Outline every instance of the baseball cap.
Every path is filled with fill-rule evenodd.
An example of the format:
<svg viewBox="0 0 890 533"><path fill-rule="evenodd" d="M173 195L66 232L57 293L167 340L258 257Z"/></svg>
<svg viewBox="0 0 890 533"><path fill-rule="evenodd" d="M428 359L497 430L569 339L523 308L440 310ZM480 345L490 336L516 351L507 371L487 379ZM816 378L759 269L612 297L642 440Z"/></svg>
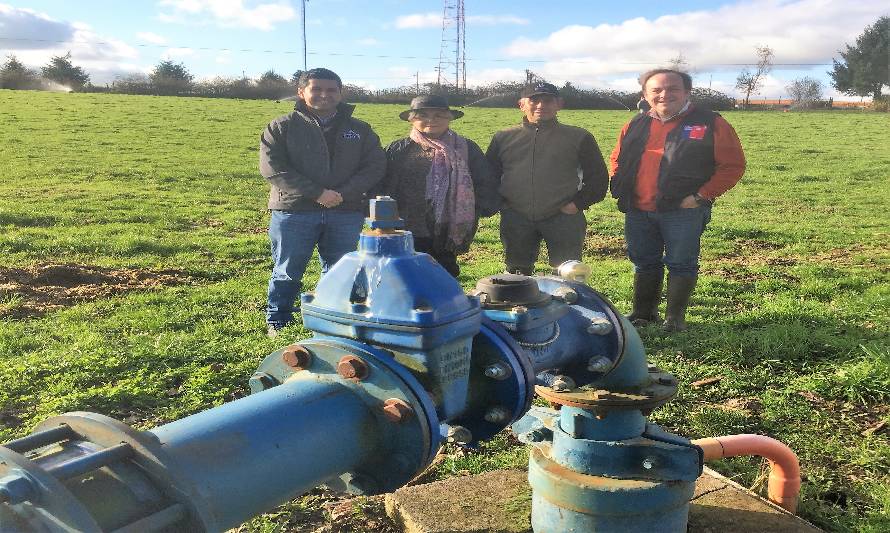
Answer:
<svg viewBox="0 0 890 533"><path fill-rule="evenodd" d="M547 94L555 97L559 96L558 90L556 86L546 82L539 82L539 83L528 85L523 88L520 94L521 98L525 98L537 95Z"/></svg>

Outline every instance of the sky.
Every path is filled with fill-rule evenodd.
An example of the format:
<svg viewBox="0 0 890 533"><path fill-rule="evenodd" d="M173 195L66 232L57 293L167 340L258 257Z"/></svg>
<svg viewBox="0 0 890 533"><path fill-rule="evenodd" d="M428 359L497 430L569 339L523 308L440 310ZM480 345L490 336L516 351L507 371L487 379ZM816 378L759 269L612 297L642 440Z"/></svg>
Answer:
<svg viewBox="0 0 890 533"><path fill-rule="evenodd" d="M579 87L636 91L638 73L682 57L696 84L736 95L735 78L743 68L756 62L755 47L766 45L775 51L774 66L757 98L787 98L786 85L804 75L823 81L826 96L850 100L832 89L827 72L839 51L890 10L888 0L752 0L598 1L465 0L467 85L474 86L500 80L524 81L526 68L561 86L566 80ZM0 0L0 62L11 54L30 67L44 66L51 57L71 53L71 62L84 68L95 84L109 83L120 76L150 72L158 62L169 59L183 64L198 79L247 76L255 78L270 68L286 77L303 67L301 0L75 0ZM348 83L376 89L436 81L443 36L443 0L310 0L306 3L307 67L331 67ZM447 27L445 51L452 63L443 70L453 82L454 27Z"/></svg>

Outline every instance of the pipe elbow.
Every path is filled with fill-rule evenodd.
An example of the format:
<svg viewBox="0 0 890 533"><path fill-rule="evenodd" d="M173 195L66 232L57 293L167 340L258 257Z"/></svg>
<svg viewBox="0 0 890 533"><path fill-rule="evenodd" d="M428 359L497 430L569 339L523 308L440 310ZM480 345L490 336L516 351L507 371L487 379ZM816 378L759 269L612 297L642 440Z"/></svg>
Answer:
<svg viewBox="0 0 890 533"><path fill-rule="evenodd" d="M775 439L761 435L741 434L692 440L691 442L701 447L704 451L704 461L708 461L727 457L748 456L756 455L766 458L770 465L770 474L768 482L768 500L793 513L796 512L801 483L799 462L795 453L785 444Z"/></svg>

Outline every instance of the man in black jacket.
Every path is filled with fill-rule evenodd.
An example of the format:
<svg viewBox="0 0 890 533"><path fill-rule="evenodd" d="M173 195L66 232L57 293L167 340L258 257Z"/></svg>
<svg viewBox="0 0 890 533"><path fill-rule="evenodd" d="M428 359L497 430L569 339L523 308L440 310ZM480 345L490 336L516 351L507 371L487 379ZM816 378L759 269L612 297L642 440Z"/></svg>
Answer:
<svg viewBox="0 0 890 533"><path fill-rule="evenodd" d="M364 220L366 193L381 180L385 172L385 156L378 137L366 123L352 117L354 106L341 103L342 82L338 75L328 69L318 68L304 72L299 78L295 111L270 122L261 135L259 162L260 172L271 184L268 206L271 212L269 232L274 265L268 288L267 321L270 337L293 320L294 302L302 287L302 276L317 245L322 275L345 254L355 249Z"/></svg>
<svg viewBox="0 0 890 533"><path fill-rule="evenodd" d="M561 124L556 117L563 104L556 87L548 82L524 87L518 105L525 115L522 124L496 133L489 146L487 156L495 176L500 180L500 192L502 199L500 234L504 247L507 272L529 275L533 274L542 239L546 242L550 264L554 269L567 260L580 260L586 229L585 209L604 198L608 185L608 173L600 150L592 134L582 128Z"/></svg>

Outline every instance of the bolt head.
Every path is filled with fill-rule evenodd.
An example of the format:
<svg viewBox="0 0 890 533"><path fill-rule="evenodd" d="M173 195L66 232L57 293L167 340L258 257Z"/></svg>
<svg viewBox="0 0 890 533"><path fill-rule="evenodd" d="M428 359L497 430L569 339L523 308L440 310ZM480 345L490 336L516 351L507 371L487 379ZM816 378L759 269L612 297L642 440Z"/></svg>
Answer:
<svg viewBox="0 0 890 533"><path fill-rule="evenodd" d="M261 392L278 384L277 380L264 372L257 372L249 379L248 383L251 393L254 394Z"/></svg>
<svg viewBox="0 0 890 533"><path fill-rule="evenodd" d="M355 356L347 355L340 359L337 366L337 370L339 375L347 379L363 380L368 374L368 366L363 360Z"/></svg>
<svg viewBox="0 0 890 533"><path fill-rule="evenodd" d="M565 286L555 289L553 296L557 298L570 305L575 303L578 299L578 295L577 292L569 287L563 287Z"/></svg>
<svg viewBox="0 0 890 533"><path fill-rule="evenodd" d="M613 365L612 361L608 358L604 356L594 356L589 360L587 369L591 372L596 372L600 373L605 372L610 369Z"/></svg>
<svg viewBox="0 0 890 533"><path fill-rule="evenodd" d="M401 422L409 417L413 414L413 409L409 404L402 400L397 398L391 398L384 401L382 410L384 415L390 422L397 423Z"/></svg>
<svg viewBox="0 0 890 533"><path fill-rule="evenodd" d="M573 379L567 376L560 375L555 378L551 385L551 389L557 392L562 392L569 391L575 388L576 385Z"/></svg>
<svg viewBox="0 0 890 533"><path fill-rule="evenodd" d="M38 496L38 491L29 478L14 474L10 474L0 479L0 503L7 503L11 505L15 505L32 499Z"/></svg>
<svg viewBox="0 0 890 533"><path fill-rule="evenodd" d="M537 428L532 430L525 434L525 437L528 442L540 442L544 440L545 436L544 432Z"/></svg>
<svg viewBox="0 0 890 533"><path fill-rule="evenodd" d="M484 418L487 422L497 424L505 422L510 418L510 414L504 407L496 406L491 408L485 413Z"/></svg>
<svg viewBox="0 0 890 533"><path fill-rule="evenodd" d="M302 370L308 368L312 359L312 354L304 347L298 344L294 344L285 348L281 355L283 361L286 365L295 370Z"/></svg>
<svg viewBox="0 0 890 533"><path fill-rule="evenodd" d="M450 426L447 437L447 441L451 443L462 444L466 444L472 442L472 433L466 428L462 426Z"/></svg>
<svg viewBox="0 0 890 533"><path fill-rule="evenodd" d="M497 380L503 380L509 377L511 373L510 369L505 365L501 363L495 363L486 367L483 372L486 377Z"/></svg>
<svg viewBox="0 0 890 533"><path fill-rule="evenodd" d="M605 335L611 333L614 328L611 322L607 320L603 319L593 319L587 329L588 334Z"/></svg>

